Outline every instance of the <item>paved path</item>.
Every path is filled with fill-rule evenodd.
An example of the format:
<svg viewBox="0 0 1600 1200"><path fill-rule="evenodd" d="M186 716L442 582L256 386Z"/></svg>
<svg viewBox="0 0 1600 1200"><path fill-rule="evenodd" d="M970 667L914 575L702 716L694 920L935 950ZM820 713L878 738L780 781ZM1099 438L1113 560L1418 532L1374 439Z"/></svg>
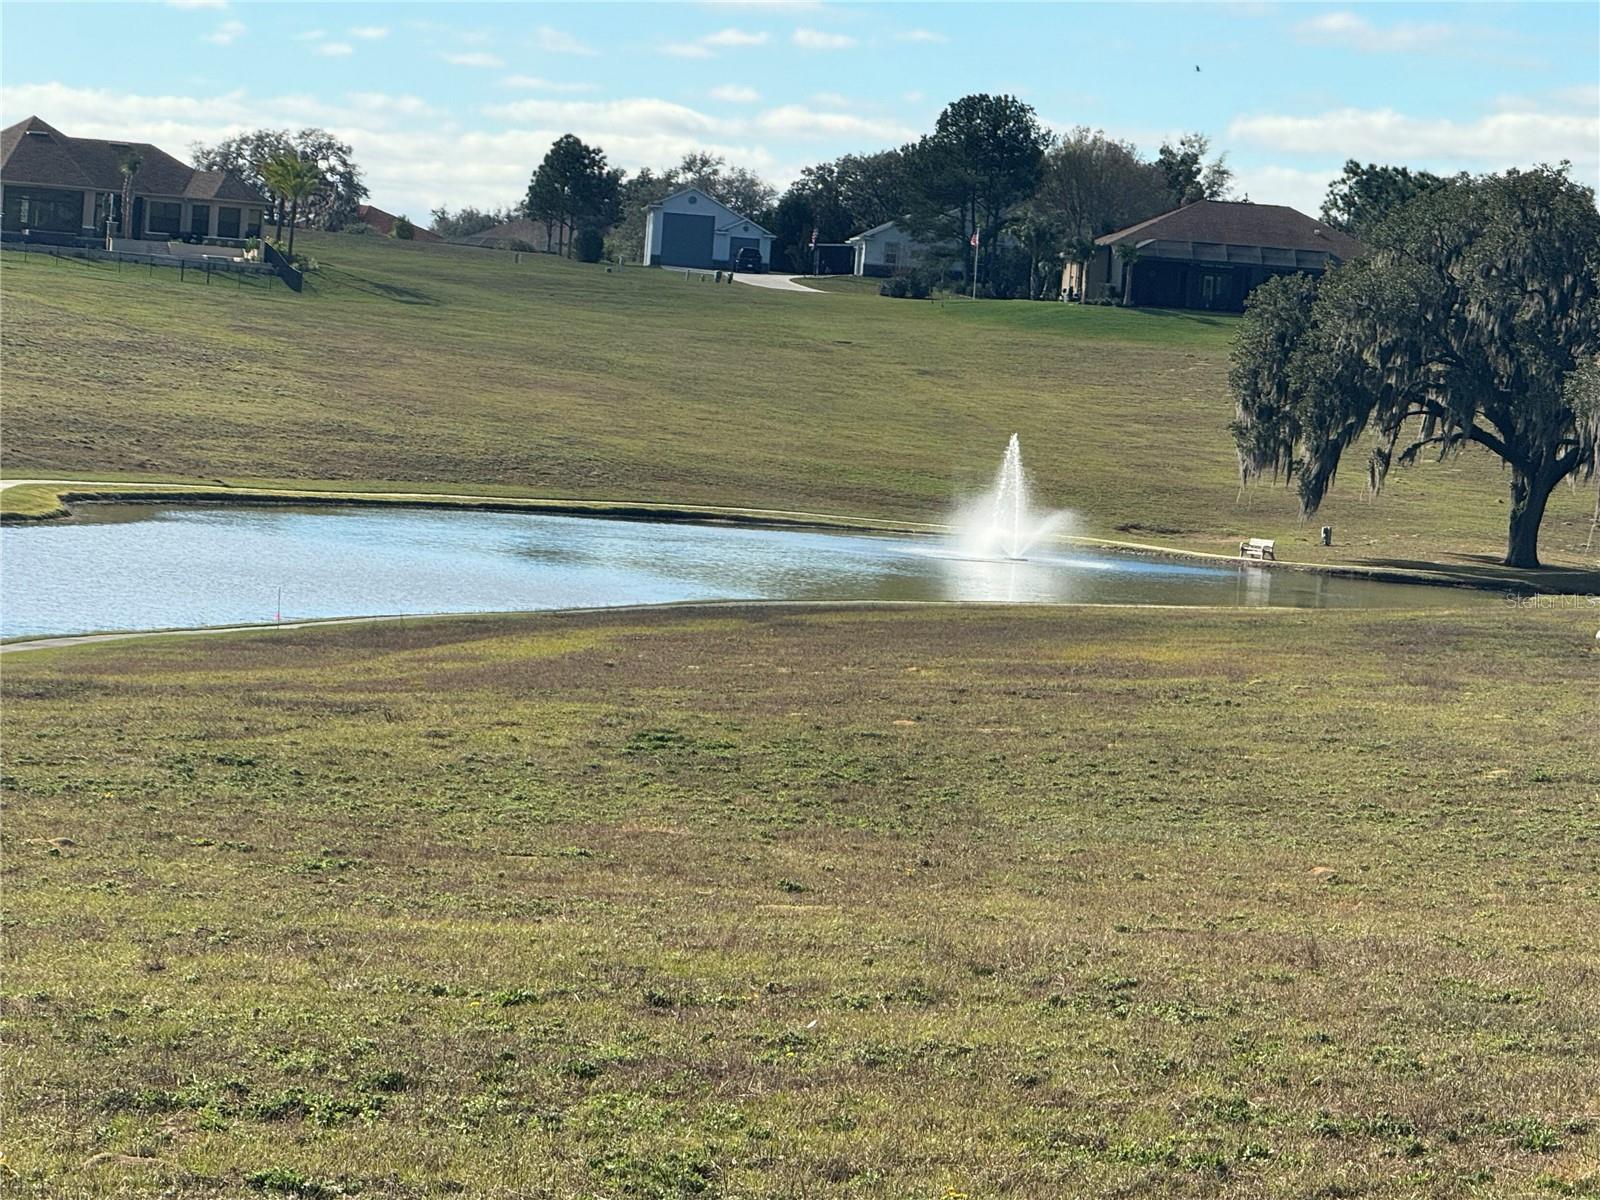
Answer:
<svg viewBox="0 0 1600 1200"><path fill-rule="evenodd" d="M742 274L736 273L734 277L737 282L772 290L813 294L821 294L819 289L808 287L799 282L802 277L771 274Z"/></svg>

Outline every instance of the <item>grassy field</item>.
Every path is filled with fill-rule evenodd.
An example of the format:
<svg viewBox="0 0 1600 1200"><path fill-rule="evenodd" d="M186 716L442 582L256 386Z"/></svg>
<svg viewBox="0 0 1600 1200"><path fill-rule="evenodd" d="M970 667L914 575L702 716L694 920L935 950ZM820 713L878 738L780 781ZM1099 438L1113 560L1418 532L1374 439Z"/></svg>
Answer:
<svg viewBox="0 0 1600 1200"><path fill-rule="evenodd" d="M584 266L551 258L310 234L302 244L322 263L305 295L142 269L6 253L0 261L0 297L4 304L4 470L9 476L209 480L798 509L879 518L939 520L957 492L985 485L1011 432L1019 431L1043 502L1077 510L1084 534L1226 552L1244 535L1277 536L1286 557L1404 563L1502 551L1506 476L1483 454L1399 473L1381 501L1365 499L1362 463L1353 462L1319 520L1335 526L1335 547L1323 551L1282 488L1238 491L1225 376L1230 317L1043 304L894 301L848 284L843 292L804 296L689 281L673 273ZM1589 565L1591 492L1563 491L1553 501L1543 545L1551 561Z"/></svg>
<svg viewBox="0 0 1600 1200"><path fill-rule="evenodd" d="M1533 1197L1600 1194L1600 883L1595 611L1578 605L1454 615L1116 610L722 611L443 621L89 647L6 656L4 1115L8 1193L67 1196L672 1197Z"/></svg>

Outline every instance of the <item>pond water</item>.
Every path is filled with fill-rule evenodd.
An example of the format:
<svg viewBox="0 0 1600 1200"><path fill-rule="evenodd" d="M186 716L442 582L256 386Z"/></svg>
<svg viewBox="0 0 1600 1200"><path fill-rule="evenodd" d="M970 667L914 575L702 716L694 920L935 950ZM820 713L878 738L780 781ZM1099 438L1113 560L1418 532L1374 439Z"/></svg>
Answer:
<svg viewBox="0 0 1600 1200"><path fill-rule="evenodd" d="M958 556L932 539L418 508L83 505L69 522L7 526L0 534L0 636L258 623L321 617L574 608L722 599L837 600L930 600L1324 607L1442 607L1486 601L1490 597L1466 591L1380 583L1248 566L1200 566L1158 559L1063 549L1033 555L1027 562L975 560Z"/></svg>

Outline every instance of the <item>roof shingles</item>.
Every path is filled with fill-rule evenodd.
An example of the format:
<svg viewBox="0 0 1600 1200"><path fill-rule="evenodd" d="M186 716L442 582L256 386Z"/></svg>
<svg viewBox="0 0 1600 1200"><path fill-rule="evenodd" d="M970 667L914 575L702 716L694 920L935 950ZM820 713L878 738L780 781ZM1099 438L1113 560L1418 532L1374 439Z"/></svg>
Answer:
<svg viewBox="0 0 1600 1200"><path fill-rule="evenodd" d="M1358 257L1367 250L1359 240L1287 206L1211 200L1200 200L1095 239L1098 245L1107 246L1130 240L1137 242L1152 240L1211 243L1325 252L1344 260Z"/></svg>
<svg viewBox="0 0 1600 1200"><path fill-rule="evenodd" d="M266 199L247 183L231 173L198 171L151 144L68 137L36 116L0 130L0 179L68 188L120 191L123 185L122 165L131 155L140 163L132 181L135 191L143 195L264 204Z"/></svg>

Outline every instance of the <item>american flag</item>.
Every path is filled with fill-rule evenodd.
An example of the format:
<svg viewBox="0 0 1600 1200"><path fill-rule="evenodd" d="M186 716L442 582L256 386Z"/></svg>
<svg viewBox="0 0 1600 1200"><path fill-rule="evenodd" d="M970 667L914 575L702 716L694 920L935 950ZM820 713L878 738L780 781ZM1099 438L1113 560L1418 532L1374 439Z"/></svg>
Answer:
<svg viewBox="0 0 1600 1200"><path fill-rule="evenodd" d="M979 247L979 233L975 229L969 240L969 245L974 248Z"/></svg>

